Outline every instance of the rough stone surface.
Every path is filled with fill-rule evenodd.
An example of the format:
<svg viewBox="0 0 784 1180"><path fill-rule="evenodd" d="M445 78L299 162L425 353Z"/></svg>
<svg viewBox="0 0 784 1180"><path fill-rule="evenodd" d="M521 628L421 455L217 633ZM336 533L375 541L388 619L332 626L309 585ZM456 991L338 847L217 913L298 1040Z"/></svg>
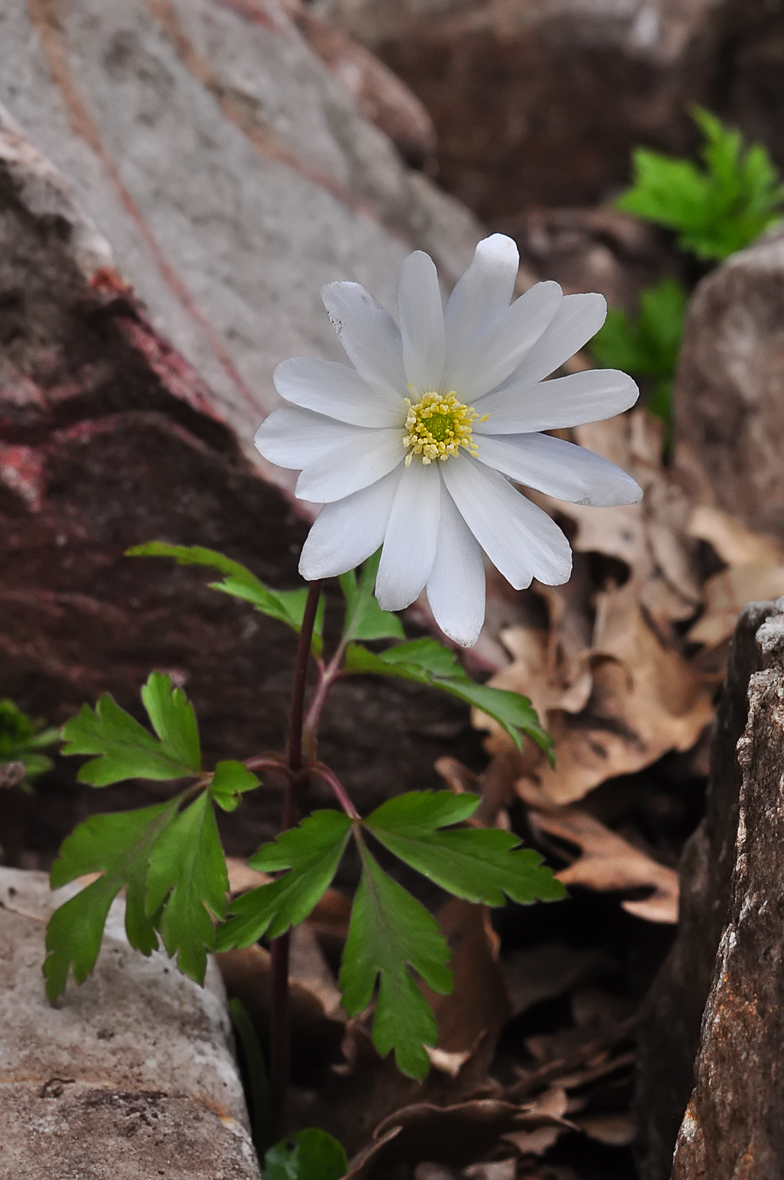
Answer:
<svg viewBox="0 0 784 1180"><path fill-rule="evenodd" d="M131 950L124 935L122 902L113 905L96 971L80 989L71 984L56 1008L46 1001L41 972L46 919L65 893L50 894L45 875L0 868L0 1177L4 1180L87 1180L146 1180L163 1174L170 1180L258 1180L259 1174L249 1132L244 1098L233 1054L230 1024L219 972L211 960L204 990L179 974L164 954L156 953L147 960Z"/></svg>
<svg viewBox="0 0 784 1180"><path fill-rule="evenodd" d="M784 537L784 464L780 461L784 447L784 233L777 231L730 259L701 281L690 303L683 345L674 387L676 464L696 481L703 499L713 499L717 506L741 518L750 528Z"/></svg>
<svg viewBox="0 0 784 1180"><path fill-rule="evenodd" d="M742 778L749 783L748 767L742 768L735 750L739 740L747 751L749 736L759 724L762 698L757 686L773 677L782 688L782 667L764 671L772 659L765 645L771 628L780 633L784 619L784 599L774 603L754 603L744 608L732 642L727 675L714 732L705 818L685 847L680 869L681 883L680 921L677 937L656 981L641 1016L637 1108L641 1180L668 1180L676 1137L694 1082L694 1061L699 1049L702 1056L700 1027L712 980L721 978L716 956L720 941L725 953L732 936L725 927L732 888L732 906L737 906L739 885L736 844ZM768 1085L753 1062L753 1046L734 1043L741 1067L727 1068L728 1058L719 1066L712 1043L706 1066L712 1053L716 1072L712 1084L724 1090L747 1084L750 1068L760 1080L758 1098ZM746 984L753 989L762 982L760 967L781 944L779 931L769 943L755 941L757 958ZM768 907L776 911L780 890L779 855L777 851L766 867ZM778 1052L781 1038L768 1022L764 1033L772 1052ZM769 788L767 806L773 810L781 805L777 789ZM735 1176L767 1178L778 1174L764 1169ZM704 1174L714 1180L736 1174L709 1170ZM697 1180L704 1172L679 1172L681 1179ZM776 967L771 959L770 984L779 987L780 978L774 982ZM745 1018L736 1040L748 1035L749 1026ZM737 1118L747 1115L747 1107L739 1106ZM710 1036L710 1017L701 1034ZM778 838L766 820L770 840ZM778 759L782 748L779 734Z"/></svg>
<svg viewBox="0 0 784 1180"><path fill-rule="evenodd" d="M784 751L784 600L779 599L777 612L762 623L756 635L762 668L750 676L748 722L736 749L742 772L735 857L727 923L723 931L702 1024L700 1047L695 1066L695 1086L679 1133L671 1180L764 1180L780 1175L784 1158L784 1080L780 1050L784 1041L784 900L784 821L782 763Z"/></svg>
<svg viewBox="0 0 784 1180"><path fill-rule="evenodd" d="M140 686L154 667L176 674L196 704L207 758L243 757L282 745L296 638L286 628L207 588L207 573L123 557L126 547L152 538L216 548L249 565L263 579L278 587L297 585L296 564L305 529L278 488L266 483L246 459L214 393L155 329L112 265L112 252L63 177L6 123L0 130L0 693L34 715L58 724L105 690L138 715ZM436 785L433 763L468 726L468 709L417 686L357 681L338 688L325 717L322 753L369 808L401 789ZM58 781L42 782L35 798L24 800L28 846L40 859L26 867L45 867L64 835L90 811L142 805L167 796L166 785L123 784L98 792L74 785L75 763L68 759ZM274 833L281 802L275 790L257 792L222 823L229 853L247 855ZM8 844L9 826L0 816L0 843Z"/></svg>
<svg viewBox="0 0 784 1180"><path fill-rule="evenodd" d="M766 144L779 164L784 165L784 76L781 65L784 48L784 5L781 0L727 0L716 10L712 33L716 47L711 96L713 108L740 127L748 137Z"/></svg>
<svg viewBox="0 0 784 1180"><path fill-rule="evenodd" d="M250 455L257 422L276 401L272 371L282 358L307 352L337 358L342 355L319 299L321 284L338 278L357 279L392 304L397 266L414 246L432 252L448 285L463 270L482 231L466 210L404 164L391 142L360 116L350 94L309 47L285 11L270 0L9 0L0 5L0 100L24 128L32 143L70 178L81 204L111 243L120 272L148 308L152 322L199 372Z"/></svg>
<svg viewBox="0 0 784 1180"><path fill-rule="evenodd" d="M410 85L432 115L438 135L439 180L485 219L499 218L534 205L570 206L594 203L628 180L630 149L641 141L668 150L684 151L694 137L686 112L693 101L707 101L714 62L714 42L704 36L706 20L721 0L414 0L390 5L389 0L319 0L316 7L380 56Z"/></svg>
<svg viewBox="0 0 784 1180"><path fill-rule="evenodd" d="M306 0L280 0L313 50L353 96L359 112L392 140L405 160L415 167L429 169L433 168L436 143L435 128L425 107L399 78L363 46L314 14Z"/></svg>

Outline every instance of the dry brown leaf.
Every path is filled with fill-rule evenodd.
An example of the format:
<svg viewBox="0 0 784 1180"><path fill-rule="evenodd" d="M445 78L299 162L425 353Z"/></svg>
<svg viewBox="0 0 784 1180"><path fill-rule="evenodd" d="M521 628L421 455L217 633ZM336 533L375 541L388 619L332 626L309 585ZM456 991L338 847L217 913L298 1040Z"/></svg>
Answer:
<svg viewBox="0 0 784 1180"><path fill-rule="evenodd" d="M455 986L449 995L438 995L423 986L423 990L435 1012L439 1027L438 1049L450 1053L467 1053L474 1049L480 1037L484 1036L483 1055L488 1065L493 1053L497 1036L513 1012L498 959L499 938L493 930L487 908L458 898L449 898L438 912L439 927L451 950Z"/></svg>
<svg viewBox="0 0 784 1180"><path fill-rule="evenodd" d="M610 1146L628 1146L634 1141L636 1130L634 1123L628 1114L620 1112L588 1115L575 1120L580 1129L592 1139Z"/></svg>
<svg viewBox="0 0 784 1180"><path fill-rule="evenodd" d="M575 714L581 712L590 697L592 678L585 659L585 653L568 669L558 661L557 652L553 650L548 632L514 627L503 631L501 637L504 646L512 658L512 663L493 678L493 686L521 691L516 685L526 684L525 694L529 697L541 719L547 716L552 710L559 709Z"/></svg>
<svg viewBox="0 0 784 1180"><path fill-rule="evenodd" d="M521 1155L532 1155L541 1156L552 1147L566 1128L562 1125L540 1127L533 1130L523 1130L512 1132L504 1136L505 1140L513 1143ZM566 1092L562 1087L552 1087L537 1097L537 1110L546 1111L559 1118L565 1118L569 1104Z"/></svg>
<svg viewBox="0 0 784 1180"><path fill-rule="evenodd" d="M426 1161L417 1165L414 1170L414 1180L456 1180L454 1171L442 1165L433 1163Z"/></svg>
<svg viewBox="0 0 784 1180"><path fill-rule="evenodd" d="M513 1015L518 1015L534 1005L548 999L554 999L569 992L575 987L605 971L612 965L611 960L598 949L573 949L557 943L547 943L536 947L514 950L504 955L501 961L506 987L511 1001Z"/></svg>
<svg viewBox="0 0 784 1180"><path fill-rule="evenodd" d="M470 1166L462 1170L461 1176L467 1180L515 1180L517 1173L516 1163L514 1159L494 1161Z"/></svg>
<svg viewBox="0 0 784 1180"><path fill-rule="evenodd" d="M784 563L767 565L749 564L732 566L713 575L704 586L705 612L689 631L687 637L689 641L713 647L729 639L733 632L740 612L748 602L775 599L784 593Z"/></svg>
<svg viewBox="0 0 784 1180"><path fill-rule="evenodd" d="M626 911L647 921L671 924L677 922L679 885L676 871L657 862L589 814L576 808L571 808L549 814L533 811L529 813L529 821L536 832L548 834L579 848L581 854L575 862L557 875L565 885L578 885L601 892L632 890L647 888L652 890L651 895L643 900L629 900L621 903Z"/></svg>
<svg viewBox="0 0 784 1180"><path fill-rule="evenodd" d="M292 978L290 990L292 1026L292 1057L294 1061L327 1062L338 1060L345 1031L345 1020L328 1013L318 993L302 981ZM227 951L215 955L229 998L237 998L242 1002L262 1039L267 1039L270 1017L271 975L269 952L255 944L247 948Z"/></svg>
<svg viewBox="0 0 784 1180"><path fill-rule="evenodd" d="M687 523L687 531L690 536L708 542L727 565L784 565L784 547L776 538L754 533L733 517L712 506L698 505L693 511Z"/></svg>
<svg viewBox="0 0 784 1180"><path fill-rule="evenodd" d="M601 592L597 597L594 646L584 659L591 678L590 694L584 708L574 715L562 707L544 708L541 715L555 742L556 766L549 766L540 758L522 768L537 781L545 798L558 805L575 802L608 778L639 771L671 750L690 750L713 715L713 705L703 680L680 653L664 642L640 607L638 583L630 581L626 585ZM531 660L515 662L490 682L546 701L548 692L531 672ZM477 715L475 723L490 730L490 752L508 749L509 741L492 721ZM529 759L533 753L533 743L527 743ZM556 689L549 699L557 702Z"/></svg>
<svg viewBox="0 0 784 1180"><path fill-rule="evenodd" d="M245 860L234 857L226 857L226 867L228 875L230 896L234 897L270 882L273 879L269 875L250 868Z"/></svg>
<svg viewBox="0 0 784 1180"><path fill-rule="evenodd" d="M292 928L290 939L290 977L305 986L320 999L328 1016L337 1018L345 1021L346 1017L342 1009L342 997L330 968L321 949L314 929L307 921Z"/></svg>
<svg viewBox="0 0 784 1180"><path fill-rule="evenodd" d="M718 647L730 638L741 610L750 601L776 598L784 593L784 546L775 538L754 533L732 517L714 507L699 505L692 513L686 528L692 537L708 542L728 567L709 578L703 588L704 612L688 633L687 640L711 648Z"/></svg>
<svg viewBox="0 0 784 1180"><path fill-rule="evenodd" d="M376 1141L353 1160L346 1180L374 1180L400 1164L416 1164L424 1161L462 1167L469 1165L498 1150L504 1136L519 1130L533 1130L543 1126L567 1127L572 1130L574 1125L560 1117L533 1105L526 1107L495 1099L480 1099L442 1108L428 1103L420 1103L397 1111L379 1124L374 1133Z"/></svg>

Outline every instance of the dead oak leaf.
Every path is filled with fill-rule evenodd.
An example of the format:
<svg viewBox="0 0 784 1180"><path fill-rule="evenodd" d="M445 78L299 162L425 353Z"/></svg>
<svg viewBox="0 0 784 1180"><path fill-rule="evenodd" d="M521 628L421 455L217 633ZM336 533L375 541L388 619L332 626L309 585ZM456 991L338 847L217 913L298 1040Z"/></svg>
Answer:
<svg viewBox="0 0 784 1180"><path fill-rule="evenodd" d="M380 1123L374 1134L375 1141L354 1159L345 1180L374 1180L400 1164L415 1165L423 1161L462 1167L481 1160L499 1147L505 1136L520 1130L533 1130L543 1127L560 1127L574 1129L573 1124L548 1110L539 1108L536 1104L524 1107L497 1099L479 1099L444 1107L420 1103L399 1110ZM509 1143L510 1153L516 1149Z"/></svg>
<svg viewBox="0 0 784 1180"><path fill-rule="evenodd" d="M646 888L651 890L650 896L640 900L628 900L621 903L626 911L646 921L673 924L677 922L678 912L679 880L675 870L658 862L586 812L574 807L549 814L533 811L529 812L529 821L536 832L548 835L580 848L580 856L557 876L567 886L581 886L600 892L618 892Z"/></svg>
<svg viewBox="0 0 784 1180"><path fill-rule="evenodd" d="M640 604L640 587L633 579L622 586L610 588L597 594L593 647L585 655L585 666L590 676L590 691L583 708L573 713L577 685L568 690L544 684L545 672L530 654L502 671L489 683L539 698L541 719L555 742L555 767L546 764L540 757L520 768L537 781L545 798L558 806L574 803L608 778L638 772L671 750L685 751L691 748L713 716L713 703L700 675L661 635ZM490 720L477 715L474 723L491 731L488 746L491 753L508 748L508 740ZM527 758L536 755L528 742Z"/></svg>

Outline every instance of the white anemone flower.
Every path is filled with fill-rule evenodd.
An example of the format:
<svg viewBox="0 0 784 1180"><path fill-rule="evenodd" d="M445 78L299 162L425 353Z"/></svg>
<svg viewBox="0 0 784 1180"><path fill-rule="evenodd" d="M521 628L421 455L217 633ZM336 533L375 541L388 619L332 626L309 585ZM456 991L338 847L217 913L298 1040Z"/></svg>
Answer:
<svg viewBox="0 0 784 1180"><path fill-rule="evenodd" d="M571 550L566 537L549 515L514 488L516 483L564 501L601 506L634 503L643 495L637 483L615 465L585 449L542 432L606 419L633 406L639 393L633 380L621 371L594 369L544 381L598 331L606 316L606 302L600 294L564 295L556 282L540 282L512 302L519 256L513 240L497 233L479 243L473 260L444 307L432 258L418 250L401 263L397 289L399 325L359 283L338 281L323 288L324 305L352 366L303 357L286 360L274 372L275 387L288 405L270 413L254 439L261 454L276 465L301 470L295 495L324 505L308 534L299 569L306 581L335 576L354 568L382 547L375 592L381 607L394 612L408 606L426 589L431 611L441 630L460 646L475 644L485 616L485 556L517 590L529 586L533 578L551 586L566 582L571 573Z"/></svg>

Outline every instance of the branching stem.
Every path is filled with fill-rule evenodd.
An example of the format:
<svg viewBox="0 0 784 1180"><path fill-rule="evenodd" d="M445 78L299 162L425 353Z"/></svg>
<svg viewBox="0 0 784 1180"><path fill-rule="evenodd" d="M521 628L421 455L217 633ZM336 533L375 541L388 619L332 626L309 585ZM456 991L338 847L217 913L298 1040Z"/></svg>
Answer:
<svg viewBox="0 0 784 1180"><path fill-rule="evenodd" d="M352 801L340 781L334 773L326 764L317 762L310 765L309 770L311 774L322 779L330 788L346 814L353 820L357 820L361 818Z"/></svg>

